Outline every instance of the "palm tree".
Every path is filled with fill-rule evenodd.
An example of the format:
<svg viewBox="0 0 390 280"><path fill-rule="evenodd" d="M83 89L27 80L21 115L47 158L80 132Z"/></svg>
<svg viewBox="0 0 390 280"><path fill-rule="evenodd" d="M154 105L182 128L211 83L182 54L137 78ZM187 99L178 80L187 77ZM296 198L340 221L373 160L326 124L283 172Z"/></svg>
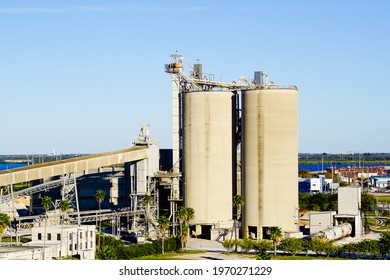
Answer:
<svg viewBox="0 0 390 280"><path fill-rule="evenodd" d="M61 225L65 219L65 216L67 211L70 207L69 202L66 200L61 200L59 204L59 207L61 211L62 216L62 220Z"/></svg>
<svg viewBox="0 0 390 280"><path fill-rule="evenodd" d="M241 215L241 206L244 205L244 200L242 196L240 195L234 195L233 198L233 207L236 207L237 209L237 220L239 220Z"/></svg>
<svg viewBox="0 0 390 280"><path fill-rule="evenodd" d="M3 235L5 230L10 224L10 218L7 214L3 213L0 213L0 245L1 247L2 237Z"/></svg>
<svg viewBox="0 0 390 280"><path fill-rule="evenodd" d="M43 248L43 259L45 259L45 254L46 236L46 231L48 216L48 212L52 203L52 201L51 197L47 196L45 196L41 198L41 204L45 211L45 222L44 226L43 243L44 241Z"/></svg>
<svg viewBox="0 0 390 280"><path fill-rule="evenodd" d="M183 224L186 218L187 212L185 207L181 207L177 210L176 215L177 220L178 218L180 230L181 250L182 249L183 251L184 247L183 230Z"/></svg>
<svg viewBox="0 0 390 280"><path fill-rule="evenodd" d="M101 220L100 216L101 212L101 203L104 201L105 197L105 192L103 190L99 189L100 190L96 190L95 195L95 197L98 203L99 211L99 226L98 243L98 248L100 248L100 238L101 224Z"/></svg>
<svg viewBox="0 0 390 280"><path fill-rule="evenodd" d="M52 203L52 201L51 197L47 196L45 196L41 198L41 204L45 211L45 215L47 216L48 211Z"/></svg>
<svg viewBox="0 0 390 280"><path fill-rule="evenodd" d="M237 211L237 215L236 219L233 220L233 225L232 234L233 236L233 231L234 233L236 242L235 243L235 251L237 251L237 225L241 215L241 207L244 203L244 200L242 196L240 195L234 195L233 198L233 202L232 200L233 207L236 207ZM232 239L232 236L231 237L230 239Z"/></svg>
<svg viewBox="0 0 390 280"><path fill-rule="evenodd" d="M190 207L186 207L187 211L186 209L187 213L185 222L188 227L189 225L189 224L195 217L195 211L194 209Z"/></svg>
<svg viewBox="0 0 390 280"><path fill-rule="evenodd" d="M59 206L61 213L61 218L60 222L61 224L61 241L63 237L63 225L65 220L65 216L67 211L70 207L70 205L68 201L66 200L61 200L59 204ZM62 247L61 250L62 252ZM62 245L62 242L61 243Z"/></svg>
<svg viewBox="0 0 390 280"><path fill-rule="evenodd" d="M179 236L181 243L181 247L182 251L186 246L186 244L188 237L189 231L189 227L183 224L182 228L182 232L180 236Z"/></svg>
<svg viewBox="0 0 390 280"><path fill-rule="evenodd" d="M176 217L179 221L180 227L180 237L181 241L182 249L184 249L184 244L185 244L189 234L189 222L195 218L195 212L193 208L189 207L180 207L176 213Z"/></svg>
<svg viewBox="0 0 390 280"><path fill-rule="evenodd" d="M279 227L271 227L270 230L270 238L273 242L274 248L274 260L276 257L276 252L277 246L283 238L283 233L281 228Z"/></svg>
<svg viewBox="0 0 390 280"><path fill-rule="evenodd" d="M162 253L164 256L164 242L165 234L167 230L169 227L170 222L168 218L165 216L160 216L158 220L158 228L162 236Z"/></svg>

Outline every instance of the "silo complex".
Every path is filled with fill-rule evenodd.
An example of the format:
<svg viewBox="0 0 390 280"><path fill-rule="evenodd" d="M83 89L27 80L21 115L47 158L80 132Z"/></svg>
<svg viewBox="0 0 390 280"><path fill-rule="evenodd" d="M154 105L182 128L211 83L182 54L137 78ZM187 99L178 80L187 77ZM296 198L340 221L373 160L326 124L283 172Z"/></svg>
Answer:
<svg viewBox="0 0 390 280"><path fill-rule="evenodd" d="M269 228L275 226L279 227L284 231L297 231L298 199L297 183L298 177L298 117L297 113L298 107L297 98L298 92L295 87L289 88L268 88L242 91L242 144L241 148L242 172L242 192L245 204L243 206L243 237L251 236L259 239L268 238Z"/></svg>
<svg viewBox="0 0 390 280"><path fill-rule="evenodd" d="M225 91L199 91L195 92L189 92L184 94L184 157L185 206L195 209L195 218L190 224L203 225L207 225L213 228L223 227L223 225L232 221L232 125L232 104L233 93Z"/></svg>

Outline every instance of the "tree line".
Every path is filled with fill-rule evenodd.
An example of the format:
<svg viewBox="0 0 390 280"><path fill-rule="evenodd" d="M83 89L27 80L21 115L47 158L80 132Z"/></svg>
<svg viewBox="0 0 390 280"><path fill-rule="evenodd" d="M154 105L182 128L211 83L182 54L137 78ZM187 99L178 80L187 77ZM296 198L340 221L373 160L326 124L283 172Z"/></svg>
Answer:
<svg viewBox="0 0 390 280"><path fill-rule="evenodd" d="M335 245L334 241L331 241L324 238L315 238L311 239L299 238L283 238L278 241L272 240L272 235L270 240L254 240L250 239L230 240L226 240L222 243L229 253L235 245L241 248L241 252L246 253L252 252L256 254L258 259L271 259L270 252L274 251L274 256L276 256L277 251L282 254L285 254L293 256L300 255L308 256L309 254L320 257L320 256L344 258L381 259L390 259L390 233L386 232L381 234L380 240L372 240L366 239L356 243L350 243L339 245Z"/></svg>
<svg viewBox="0 0 390 280"><path fill-rule="evenodd" d="M337 194L325 193L318 193L314 194L304 193L299 193L299 206L301 211L338 211L338 198ZM361 194L361 210L366 214L374 213L375 211L376 202L375 198L372 194L366 193Z"/></svg>

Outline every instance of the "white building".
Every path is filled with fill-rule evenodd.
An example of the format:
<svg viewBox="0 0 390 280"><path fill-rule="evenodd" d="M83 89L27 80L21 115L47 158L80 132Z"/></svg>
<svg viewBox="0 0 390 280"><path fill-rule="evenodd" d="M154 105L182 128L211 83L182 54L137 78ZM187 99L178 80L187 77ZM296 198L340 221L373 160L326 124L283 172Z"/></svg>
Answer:
<svg viewBox="0 0 390 280"><path fill-rule="evenodd" d="M79 226L75 225L57 225L53 226L48 226L32 227L32 241L28 243L24 244L24 246L45 247L51 248L51 254L48 256L43 256L42 259L60 258L79 255L81 260L88 259L90 260L95 259L96 241L95 225L83 225Z"/></svg>
<svg viewBox="0 0 390 280"><path fill-rule="evenodd" d="M390 177L375 176L371 176L370 178L370 182L373 188L376 189L384 189L390 186Z"/></svg>
<svg viewBox="0 0 390 280"><path fill-rule="evenodd" d="M310 189L312 193L317 193L322 192L322 183L321 178L311 178L310 181Z"/></svg>
<svg viewBox="0 0 390 280"><path fill-rule="evenodd" d="M310 213L310 234L314 234L325 229L331 228L335 226L335 221L334 216L336 215L336 211L325 211L321 212L314 212Z"/></svg>
<svg viewBox="0 0 390 280"><path fill-rule="evenodd" d="M322 192L323 192L323 186L322 179L320 178L301 178L299 179L298 180L299 192L319 193Z"/></svg>
<svg viewBox="0 0 390 280"><path fill-rule="evenodd" d="M360 187L338 187L338 214L335 216L337 221L344 218L353 218L354 220L353 228L353 232L352 236L358 237L364 234L363 229L363 218L361 214L361 192L362 192Z"/></svg>

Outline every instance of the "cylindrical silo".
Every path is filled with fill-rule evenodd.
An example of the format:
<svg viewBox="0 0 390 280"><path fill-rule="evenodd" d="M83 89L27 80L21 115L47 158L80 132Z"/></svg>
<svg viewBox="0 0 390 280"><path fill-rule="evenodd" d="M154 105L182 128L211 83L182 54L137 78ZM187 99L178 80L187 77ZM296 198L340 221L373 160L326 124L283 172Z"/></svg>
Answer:
<svg viewBox="0 0 390 280"><path fill-rule="evenodd" d="M252 236L259 239L266 238L270 227L278 226L284 231L297 231L298 199L298 117L297 113L298 107L297 98L298 90L294 87L289 88L272 88L242 91L242 148L241 152L242 166L242 191L245 204L243 206L243 230L244 236Z"/></svg>
<svg viewBox="0 0 390 280"><path fill-rule="evenodd" d="M198 92L184 93L184 167L185 195L185 206L195 209L195 218L191 223L201 225L210 225L213 227L219 227L232 220L232 105L233 93L224 91L202 91Z"/></svg>

